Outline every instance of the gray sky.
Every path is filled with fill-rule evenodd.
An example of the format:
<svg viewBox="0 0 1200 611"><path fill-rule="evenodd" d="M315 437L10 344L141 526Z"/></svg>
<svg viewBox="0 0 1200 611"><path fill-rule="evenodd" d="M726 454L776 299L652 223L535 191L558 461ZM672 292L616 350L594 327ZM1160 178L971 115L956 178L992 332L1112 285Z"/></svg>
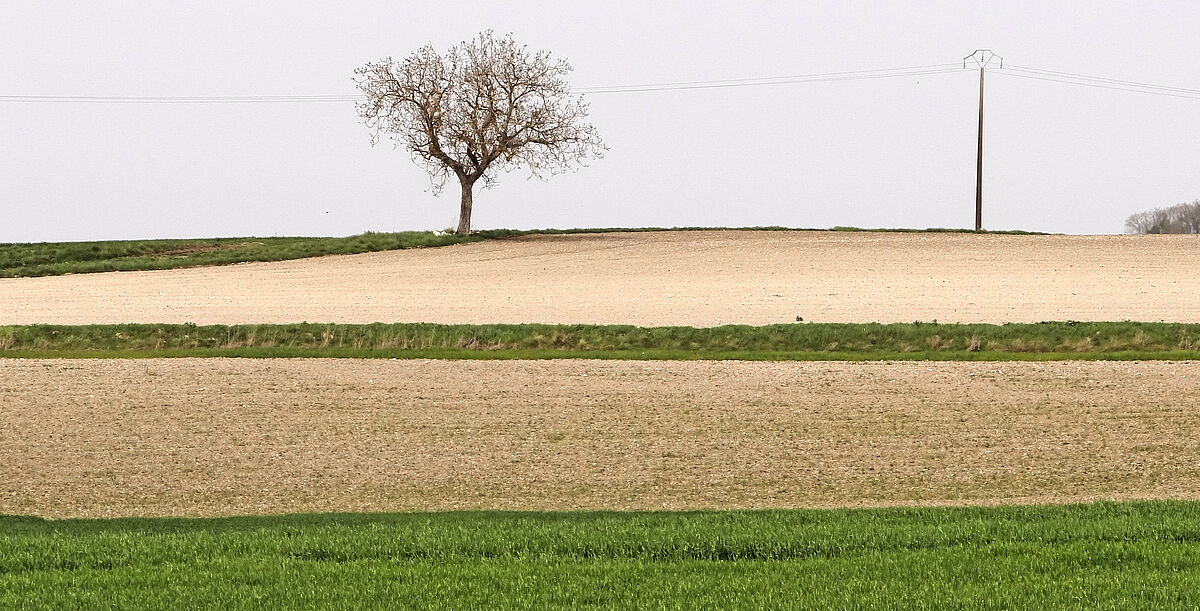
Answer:
<svg viewBox="0 0 1200 611"><path fill-rule="evenodd" d="M958 62L977 48L993 48L1009 64L1200 90L1199 2L655 2L270 2L7 2L0 16L0 95L194 96L355 94L352 69L385 56L401 57L427 42L442 50L488 27L572 62L577 87L795 75ZM509 173L493 189L476 193L474 227L702 226L885 227L964 227L973 224L977 70L925 76L739 88L589 95L593 121L612 150L588 168L544 182ZM453 188L434 198L425 175L401 152L384 143L373 148L350 102L235 105L0 103L0 242L170 237L320 235L451 227L457 217L457 193ZM1119 233L1129 213L1200 198L1200 101L1020 78L999 69L988 76L984 227L1076 233Z"/></svg>

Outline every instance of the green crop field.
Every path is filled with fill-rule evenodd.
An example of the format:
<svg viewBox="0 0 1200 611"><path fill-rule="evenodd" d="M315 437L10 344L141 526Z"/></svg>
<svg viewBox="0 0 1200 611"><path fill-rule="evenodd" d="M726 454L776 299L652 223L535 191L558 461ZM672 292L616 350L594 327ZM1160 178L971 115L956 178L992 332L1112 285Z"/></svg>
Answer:
<svg viewBox="0 0 1200 611"><path fill-rule="evenodd" d="M1159 501L1064 506L662 513L439 513L318 515L197 519L43 520L0 516L0 607L10 609L114 608L308 609L621 607L626 608L1043 608L1060 609L1194 608L1200 604L1200 503Z"/></svg>

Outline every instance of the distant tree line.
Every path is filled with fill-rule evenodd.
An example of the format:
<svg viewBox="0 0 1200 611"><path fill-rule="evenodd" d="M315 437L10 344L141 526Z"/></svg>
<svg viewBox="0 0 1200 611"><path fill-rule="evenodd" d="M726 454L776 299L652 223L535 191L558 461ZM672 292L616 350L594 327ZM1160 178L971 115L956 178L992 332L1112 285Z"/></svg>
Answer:
<svg viewBox="0 0 1200 611"><path fill-rule="evenodd" d="M1127 218L1125 222L1126 229L1129 233L1146 234L1200 234L1200 200L1189 203L1182 203L1168 207L1135 213Z"/></svg>

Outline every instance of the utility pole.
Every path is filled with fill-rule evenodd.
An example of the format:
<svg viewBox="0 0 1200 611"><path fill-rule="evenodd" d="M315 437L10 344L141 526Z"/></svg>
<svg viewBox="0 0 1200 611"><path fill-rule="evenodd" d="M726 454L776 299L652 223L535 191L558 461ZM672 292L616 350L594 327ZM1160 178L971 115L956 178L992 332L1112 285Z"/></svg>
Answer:
<svg viewBox="0 0 1200 611"><path fill-rule="evenodd" d="M971 54L963 58L963 68L967 68L967 60L974 60L979 68L979 93L978 126L977 163L976 200L975 231L982 231L982 193L983 159L984 94L984 81L985 69L993 59L999 59L999 67L1003 69L1003 58L997 55L989 49L978 49Z"/></svg>

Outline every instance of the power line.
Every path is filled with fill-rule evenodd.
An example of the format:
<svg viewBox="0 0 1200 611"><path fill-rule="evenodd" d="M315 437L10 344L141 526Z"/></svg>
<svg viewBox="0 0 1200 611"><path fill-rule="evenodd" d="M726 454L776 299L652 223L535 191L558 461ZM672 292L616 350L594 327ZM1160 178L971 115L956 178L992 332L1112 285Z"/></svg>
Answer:
<svg viewBox="0 0 1200 611"><path fill-rule="evenodd" d="M1102 77L1091 76L1075 73L1020 66L1014 66L1010 64L1007 69L1045 76L1118 85L1173 92L1200 95L1200 89L1192 89L1153 84L1149 83Z"/></svg>
<svg viewBox="0 0 1200 611"><path fill-rule="evenodd" d="M576 88L572 92L598 94L720 88L761 86L903 77L957 72L956 64L935 64L931 65L797 75L699 81L689 81L603 86ZM49 103L153 104L214 104L259 103L346 102L360 101L363 97L355 95L261 95L239 96L77 96L23 95L0 95L0 102Z"/></svg>
<svg viewBox="0 0 1200 611"><path fill-rule="evenodd" d="M36 95L0 95L0 102L51 103L92 103L115 104L219 104L242 103L286 103L309 102L346 102L359 100L361 96L337 95L268 95L246 96L58 96Z"/></svg>
<svg viewBox="0 0 1200 611"><path fill-rule="evenodd" d="M851 80L859 80L957 72L957 64L933 64L935 65L900 67L896 68L769 77L696 81L590 87L578 88L573 91L579 93L617 93L722 88L824 82Z"/></svg>
<svg viewBox="0 0 1200 611"><path fill-rule="evenodd" d="M573 89L574 94L605 94L736 88L863 80L947 74L961 71L959 63L914 66L780 76L581 87ZM157 104L266 104L289 103L341 103L361 101L362 95L331 94L326 95L133 96L39 95L0 95L0 103ZM994 73L1006 76L1096 88L1188 99L1200 99L1200 89L1186 88L1022 66L1008 65Z"/></svg>
<svg viewBox="0 0 1200 611"><path fill-rule="evenodd" d="M1005 70L997 73L1004 76L1074 85L1086 87L1170 97L1196 100L1200 100L1200 91L1162 86L1144 87L1107 84L1097 78L1093 80L1088 80L1065 77L1057 77L1049 75L1042 75L1038 73L1010 72L1007 67ZM1179 90L1184 92L1195 91L1195 94L1183 93L1173 93L1172 90Z"/></svg>

